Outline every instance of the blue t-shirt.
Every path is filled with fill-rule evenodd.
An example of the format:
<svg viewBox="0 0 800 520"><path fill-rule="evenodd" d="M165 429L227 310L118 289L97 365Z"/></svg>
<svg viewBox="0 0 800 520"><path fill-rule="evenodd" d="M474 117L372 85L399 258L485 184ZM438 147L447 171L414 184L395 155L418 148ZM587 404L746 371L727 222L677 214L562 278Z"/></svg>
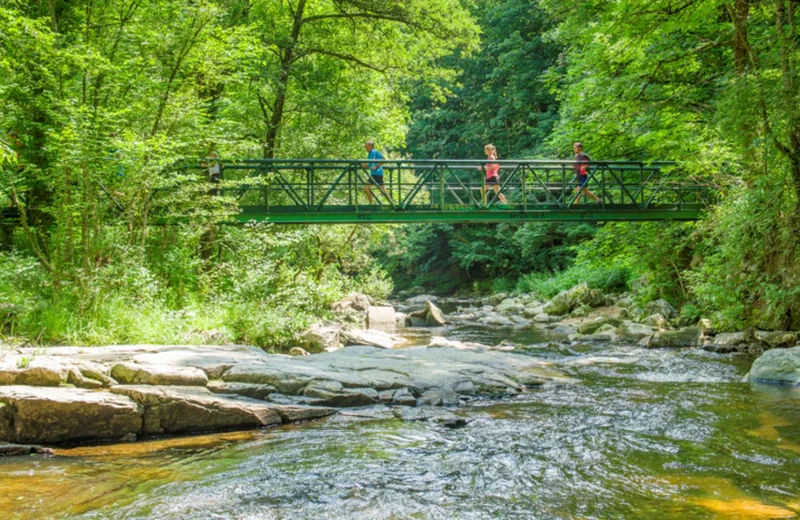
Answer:
<svg viewBox="0 0 800 520"><path fill-rule="evenodd" d="M384 174L383 168L381 164L374 162L370 162L369 165L371 175L374 176L382 177ZM375 160L383 160L384 156L376 149L373 148L369 153L368 159Z"/></svg>

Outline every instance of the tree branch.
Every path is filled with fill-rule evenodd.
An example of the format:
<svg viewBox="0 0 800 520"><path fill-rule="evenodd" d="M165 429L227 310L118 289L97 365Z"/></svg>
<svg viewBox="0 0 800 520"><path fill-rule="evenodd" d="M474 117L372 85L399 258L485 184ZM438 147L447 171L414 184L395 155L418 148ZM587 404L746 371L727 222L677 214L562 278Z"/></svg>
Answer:
<svg viewBox="0 0 800 520"><path fill-rule="evenodd" d="M302 54L297 57L297 59L314 54L321 54L340 59L383 74L387 73L388 69L384 69L368 63L359 59L354 56L316 48L309 49L305 49Z"/></svg>

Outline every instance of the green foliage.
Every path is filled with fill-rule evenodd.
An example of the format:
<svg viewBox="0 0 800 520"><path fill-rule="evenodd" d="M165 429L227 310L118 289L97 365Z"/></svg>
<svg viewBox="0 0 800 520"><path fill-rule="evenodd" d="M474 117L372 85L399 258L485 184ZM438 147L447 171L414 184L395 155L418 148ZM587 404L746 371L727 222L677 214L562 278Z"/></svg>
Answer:
<svg viewBox="0 0 800 520"><path fill-rule="evenodd" d="M598 289L608 293L619 293L628 289L635 274L629 268L625 267L576 265L562 271L553 273L547 272L535 272L522 276L516 284L515 291L519 293L533 293L542 298L550 298L563 291L582 283L587 283L590 288Z"/></svg>
<svg viewBox="0 0 800 520"><path fill-rule="evenodd" d="M551 19L538 3L521 0L480 0L474 2L472 10L482 30L482 47L473 57L457 53L442 59L440 63L461 71L457 78L447 77L435 82L427 80L415 83L412 107L413 119L408 136L408 150L415 157L467 158L472 157L483 158L483 144L495 143L502 158L530 157L541 153L543 144L557 119L557 102L544 83L542 73L555 65L560 46L545 39L544 34L551 26Z"/></svg>
<svg viewBox="0 0 800 520"><path fill-rule="evenodd" d="M535 271L564 270L571 264L575 254L574 246L594 234L595 226L585 224L571 225L544 223L516 225L505 224L493 225L430 225L406 226L395 229L393 240L382 243L374 252L390 272L398 288L420 285L439 292L446 293L468 289L471 282L492 280L491 285L483 288L495 290L500 287L511 289L515 280L524 273Z"/></svg>

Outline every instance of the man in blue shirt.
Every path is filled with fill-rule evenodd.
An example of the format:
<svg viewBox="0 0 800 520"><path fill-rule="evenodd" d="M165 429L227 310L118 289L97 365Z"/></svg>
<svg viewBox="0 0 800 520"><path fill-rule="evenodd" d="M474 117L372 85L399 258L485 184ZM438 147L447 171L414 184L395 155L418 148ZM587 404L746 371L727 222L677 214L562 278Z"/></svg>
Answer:
<svg viewBox="0 0 800 520"><path fill-rule="evenodd" d="M370 162L363 167L369 167L371 178L379 187L382 193L389 199L391 198L384 186L384 171L382 165L379 161L386 159L379 151L374 148L374 144L372 140L367 140L365 143L365 148L368 153L368 159L373 162ZM365 191L370 205L375 201L371 191L371 182L365 185Z"/></svg>

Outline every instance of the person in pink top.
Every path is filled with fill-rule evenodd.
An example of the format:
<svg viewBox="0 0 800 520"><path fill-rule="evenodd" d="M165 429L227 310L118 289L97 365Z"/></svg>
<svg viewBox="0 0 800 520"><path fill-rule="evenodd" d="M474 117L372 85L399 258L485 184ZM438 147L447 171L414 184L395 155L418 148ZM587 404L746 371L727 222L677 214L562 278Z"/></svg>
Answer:
<svg viewBox="0 0 800 520"><path fill-rule="evenodd" d="M486 174L485 189L488 190L490 186L491 186L495 194L503 204L507 203L505 196L500 192L499 177L499 164L495 163L490 163L485 165ZM498 158L496 147L492 144L487 144L483 149L489 160L497 160Z"/></svg>

